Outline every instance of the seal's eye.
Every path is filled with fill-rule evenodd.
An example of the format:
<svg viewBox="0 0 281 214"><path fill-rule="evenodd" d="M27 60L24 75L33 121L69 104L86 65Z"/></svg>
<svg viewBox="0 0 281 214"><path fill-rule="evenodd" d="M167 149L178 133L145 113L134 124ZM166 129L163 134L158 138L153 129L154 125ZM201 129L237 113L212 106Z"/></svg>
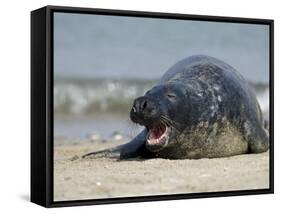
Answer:
<svg viewBox="0 0 281 214"><path fill-rule="evenodd" d="M170 93L166 94L167 97L171 99L175 99L176 98L176 94Z"/></svg>

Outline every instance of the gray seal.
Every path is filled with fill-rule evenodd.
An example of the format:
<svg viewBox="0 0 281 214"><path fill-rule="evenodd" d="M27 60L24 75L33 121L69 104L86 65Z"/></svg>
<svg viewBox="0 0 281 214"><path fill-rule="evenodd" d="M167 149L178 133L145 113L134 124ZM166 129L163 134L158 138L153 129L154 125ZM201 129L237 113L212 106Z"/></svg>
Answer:
<svg viewBox="0 0 281 214"><path fill-rule="evenodd" d="M243 77L232 67L224 62L210 56L196 55L183 59L170 68L163 76L157 85L145 93L145 95L135 99L130 113L130 117L132 121L145 127L143 131L128 143L112 149L87 154L83 157L99 153L112 152L120 153L120 158L123 159L140 157L147 158L191 159L224 157L247 153L259 153L267 151L269 147L269 140L267 131L264 127L264 122L262 113L256 97Z"/></svg>

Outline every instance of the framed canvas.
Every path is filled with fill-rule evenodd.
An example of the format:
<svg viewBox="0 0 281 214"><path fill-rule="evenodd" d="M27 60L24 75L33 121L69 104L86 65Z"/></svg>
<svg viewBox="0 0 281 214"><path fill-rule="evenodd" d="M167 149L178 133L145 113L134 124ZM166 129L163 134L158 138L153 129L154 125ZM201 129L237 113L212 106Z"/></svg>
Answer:
<svg viewBox="0 0 281 214"><path fill-rule="evenodd" d="M46 207L51 207L196 198L273 193L273 64L273 20L130 11L52 6L47 6L31 12L31 201Z"/></svg>

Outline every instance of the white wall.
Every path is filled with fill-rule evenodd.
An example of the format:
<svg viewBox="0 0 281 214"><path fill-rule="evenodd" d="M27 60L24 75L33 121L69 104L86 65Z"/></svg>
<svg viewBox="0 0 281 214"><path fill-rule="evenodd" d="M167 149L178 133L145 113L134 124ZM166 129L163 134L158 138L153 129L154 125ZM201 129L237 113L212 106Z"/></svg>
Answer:
<svg viewBox="0 0 281 214"><path fill-rule="evenodd" d="M266 213L277 209L281 199L280 186L280 166L281 158L279 141L281 138L280 125L277 121L281 119L278 111L281 107L278 93L281 89L279 82L281 81L280 68L280 54L281 22L280 7L277 0L256 1L237 0L233 1L217 0L206 1L202 0L194 0L190 1L184 0L158 1L154 0L82 0L78 1L62 0L58 1L50 0L27 0L23 1L7 0L1 2L0 38L0 76L0 92L1 102L0 119L1 123L0 182L0 210L10 213L16 211L34 213L40 212L45 213L99 213L103 212L142 213L158 212L167 213L182 211L189 213L199 213L204 212L213 213ZM145 203L97 206L55 209L48 210L27 202L29 195L29 168L30 104L30 11L49 4L49 5L57 5L89 7L167 12L194 14L227 16L264 18L275 19L275 137L275 195L267 195L251 196L186 200Z"/></svg>

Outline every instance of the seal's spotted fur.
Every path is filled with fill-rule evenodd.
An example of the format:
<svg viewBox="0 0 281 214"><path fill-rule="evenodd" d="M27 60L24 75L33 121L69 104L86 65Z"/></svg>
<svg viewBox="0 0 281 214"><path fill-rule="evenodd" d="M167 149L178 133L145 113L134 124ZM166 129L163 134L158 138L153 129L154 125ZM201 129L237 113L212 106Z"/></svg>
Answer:
<svg viewBox="0 0 281 214"><path fill-rule="evenodd" d="M207 56L197 55L182 60L170 68L164 75L158 84L150 90L142 97L136 99L131 113L131 117L133 121L147 127L140 134L129 143L122 146L117 149L120 153L120 159L132 158L140 156L146 158L156 157L177 159L190 158L209 158L229 156L246 153L260 153L268 150L269 144L268 134L264 127L263 117L255 95L241 75L233 68L227 64L217 59ZM169 128L169 135L160 141L155 138L152 145L147 140L153 130L158 130L155 136L159 136ZM165 123L166 129L162 128ZM158 126L162 126L160 130Z"/></svg>

